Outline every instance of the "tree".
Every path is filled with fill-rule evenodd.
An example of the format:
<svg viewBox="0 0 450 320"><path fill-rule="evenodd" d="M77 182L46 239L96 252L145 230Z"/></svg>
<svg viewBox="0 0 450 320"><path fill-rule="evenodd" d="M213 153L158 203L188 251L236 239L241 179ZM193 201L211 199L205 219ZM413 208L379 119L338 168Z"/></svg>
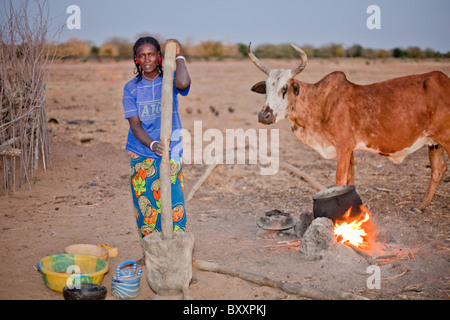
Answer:
<svg viewBox="0 0 450 320"><path fill-rule="evenodd" d="M340 57L344 56L344 55L346 51L341 44L336 44L332 43L330 46L331 53L332 57L336 58L340 58Z"/></svg>
<svg viewBox="0 0 450 320"><path fill-rule="evenodd" d="M363 48L362 46L358 44L355 44L347 50L347 56L352 57L361 57L363 52Z"/></svg>
<svg viewBox="0 0 450 320"><path fill-rule="evenodd" d="M65 42L60 45L57 50L57 55L58 57L67 58L83 58L88 57L91 51L91 47L87 43L80 39L76 38L70 38Z"/></svg>
<svg viewBox="0 0 450 320"><path fill-rule="evenodd" d="M406 51L406 54L408 58L424 58L424 54L423 54L421 49L419 48L421 47L414 46L410 46L412 47L408 47Z"/></svg>
<svg viewBox="0 0 450 320"><path fill-rule="evenodd" d="M237 49L239 54L243 56L243 57L247 57L248 56L247 49L248 46L247 45L242 43L238 43L237 45L238 47Z"/></svg>
<svg viewBox="0 0 450 320"><path fill-rule="evenodd" d="M91 47L91 55L95 56L93 57L97 57L99 56L99 52L100 48L94 45L94 46Z"/></svg>
<svg viewBox="0 0 450 320"><path fill-rule="evenodd" d="M440 54L439 52L435 52L434 50L430 48L426 48L424 52L425 59L426 58L437 58L441 55Z"/></svg>
<svg viewBox="0 0 450 320"><path fill-rule="evenodd" d="M200 47L201 47L205 56L210 57L223 57L224 51L224 49L221 41L213 41L209 40L211 41L204 41L200 43Z"/></svg>
<svg viewBox="0 0 450 320"><path fill-rule="evenodd" d="M406 52L402 49L397 47L393 49L393 57L398 58L402 58L406 56Z"/></svg>
<svg viewBox="0 0 450 320"><path fill-rule="evenodd" d="M115 44L107 42L107 43L102 44L102 45L99 49L99 57L112 58L117 58L119 55L119 49Z"/></svg>
<svg viewBox="0 0 450 320"><path fill-rule="evenodd" d="M114 58L125 59L133 59L133 43L129 40L125 38L118 37L114 37L106 41L107 45L108 44L109 48L112 52L116 50L111 47L114 46L117 48L117 54Z"/></svg>

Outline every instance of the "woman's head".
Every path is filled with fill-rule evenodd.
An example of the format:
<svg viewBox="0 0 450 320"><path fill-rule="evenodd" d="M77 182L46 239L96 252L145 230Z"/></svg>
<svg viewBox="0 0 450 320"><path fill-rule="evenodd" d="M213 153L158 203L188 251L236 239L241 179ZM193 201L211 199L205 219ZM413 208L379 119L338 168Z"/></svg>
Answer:
<svg viewBox="0 0 450 320"><path fill-rule="evenodd" d="M135 68L135 73L137 76L137 81L141 80L145 71L148 76L156 71L162 74L161 49L159 43L155 38L151 37L140 37L136 42L133 47L134 58Z"/></svg>

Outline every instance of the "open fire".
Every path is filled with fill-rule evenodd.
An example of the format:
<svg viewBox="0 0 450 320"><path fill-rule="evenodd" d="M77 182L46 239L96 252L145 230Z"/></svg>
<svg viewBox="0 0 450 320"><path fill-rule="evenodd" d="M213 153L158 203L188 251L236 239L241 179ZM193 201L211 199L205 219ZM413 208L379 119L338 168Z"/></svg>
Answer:
<svg viewBox="0 0 450 320"><path fill-rule="evenodd" d="M368 210L362 205L360 207L360 213L357 217L353 218L350 217L351 212L351 208L344 214L343 218L337 220L334 224L334 233L337 241L346 244L350 244L357 247L362 248L366 248L370 247L369 240L369 234L370 224L368 223L370 218L370 214Z"/></svg>

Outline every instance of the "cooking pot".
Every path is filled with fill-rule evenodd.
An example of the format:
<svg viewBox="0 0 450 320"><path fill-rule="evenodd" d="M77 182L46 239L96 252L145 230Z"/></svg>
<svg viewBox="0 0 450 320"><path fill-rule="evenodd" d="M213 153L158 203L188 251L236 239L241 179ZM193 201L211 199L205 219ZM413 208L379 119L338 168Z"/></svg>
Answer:
<svg viewBox="0 0 450 320"><path fill-rule="evenodd" d="M276 209L271 211L267 212L257 221L257 225L263 229L272 230L284 230L292 228L296 224L296 220L288 213L283 212Z"/></svg>
<svg viewBox="0 0 450 320"><path fill-rule="evenodd" d="M322 217L327 217L335 222L344 216L347 211L351 208L351 212L350 217L357 217L361 212L360 207L362 202L359 196L356 192L354 185L344 185L342 186L338 186L323 190L313 195L313 213L315 218Z"/></svg>

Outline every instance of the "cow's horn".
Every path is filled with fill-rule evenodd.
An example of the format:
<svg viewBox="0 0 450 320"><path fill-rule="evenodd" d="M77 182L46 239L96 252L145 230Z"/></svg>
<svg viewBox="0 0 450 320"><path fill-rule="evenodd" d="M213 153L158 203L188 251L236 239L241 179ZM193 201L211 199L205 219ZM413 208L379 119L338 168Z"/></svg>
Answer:
<svg viewBox="0 0 450 320"><path fill-rule="evenodd" d="M263 72L268 75L270 74L271 69L265 65L252 53L251 48L251 41L248 46L248 54L251 60L255 65L257 67Z"/></svg>
<svg viewBox="0 0 450 320"><path fill-rule="evenodd" d="M308 59L306 54L301 48L296 45L292 43L290 44L300 56L302 61L300 65L297 68L293 69L292 70L292 77L294 77L300 73L306 66Z"/></svg>

